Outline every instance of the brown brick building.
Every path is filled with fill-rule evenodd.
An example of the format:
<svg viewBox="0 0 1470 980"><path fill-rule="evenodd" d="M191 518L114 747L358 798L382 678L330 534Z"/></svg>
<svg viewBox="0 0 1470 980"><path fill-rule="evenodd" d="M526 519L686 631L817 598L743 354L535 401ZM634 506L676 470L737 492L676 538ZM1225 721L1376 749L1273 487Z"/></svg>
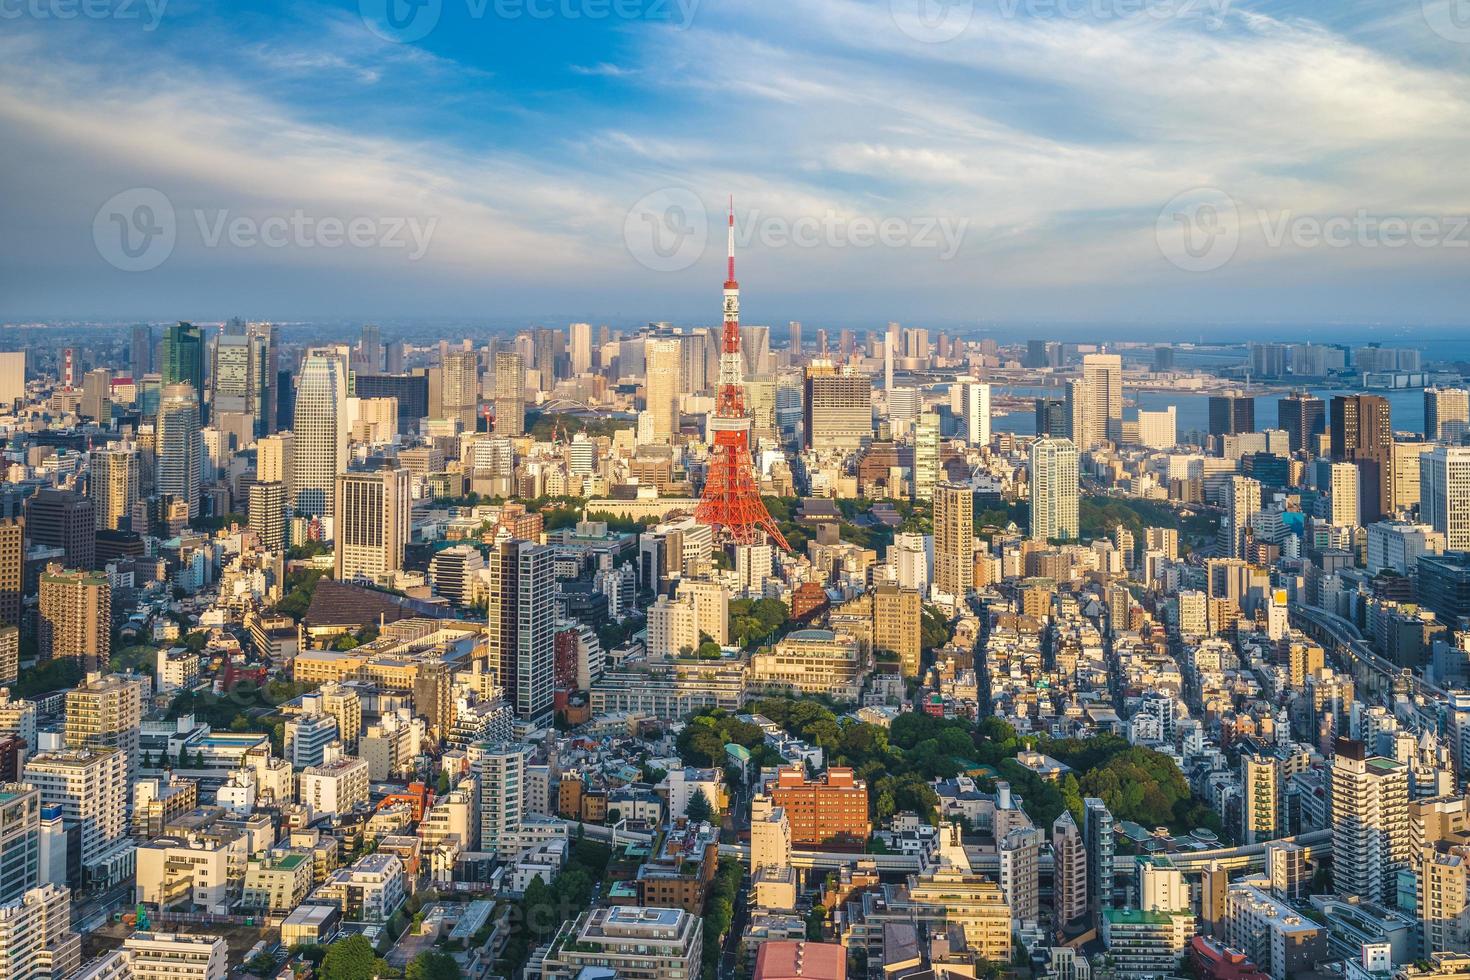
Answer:
<svg viewBox="0 0 1470 980"><path fill-rule="evenodd" d="M831 767L822 780L807 780L801 766L781 768L771 791L774 806L783 808L790 824L793 846L806 849L843 850L861 851L870 833L867 786L856 778L851 768Z"/></svg>

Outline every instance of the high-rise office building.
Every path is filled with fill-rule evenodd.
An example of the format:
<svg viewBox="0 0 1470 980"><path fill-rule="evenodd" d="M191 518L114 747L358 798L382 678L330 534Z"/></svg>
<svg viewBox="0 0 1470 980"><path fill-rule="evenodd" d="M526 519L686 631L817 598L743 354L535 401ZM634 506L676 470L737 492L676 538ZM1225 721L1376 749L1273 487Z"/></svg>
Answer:
<svg viewBox="0 0 1470 980"><path fill-rule="evenodd" d="M1360 470L1360 511L1364 525L1378 521L1391 509L1392 493L1392 428L1389 402L1382 396L1363 394L1334 396L1330 404L1329 423L1331 454L1334 460L1354 463Z"/></svg>
<svg viewBox="0 0 1470 980"><path fill-rule="evenodd" d="M1113 354L1089 354L1084 356L1080 385L1069 385L1068 395L1072 402L1070 415L1076 428L1071 434L1072 440L1079 450L1091 449L1105 441L1120 442L1122 433L1123 400L1121 356Z"/></svg>
<svg viewBox="0 0 1470 980"><path fill-rule="evenodd" d="M203 468L203 449L200 421L200 405L196 391L187 383L169 384L163 390L157 422L157 442L155 476L155 488L161 494L169 494L187 503L189 519L199 517L201 475Z"/></svg>
<svg viewBox="0 0 1470 980"><path fill-rule="evenodd" d="M350 470L337 478L335 516L335 577L341 582L361 577L376 581L387 573L402 570L405 549L410 535L410 475L407 469L396 467L366 471Z"/></svg>
<svg viewBox="0 0 1470 980"><path fill-rule="evenodd" d="M120 530L130 529L132 511L139 498L139 458L136 448L127 443L117 443L95 449L91 453L89 486L97 529Z"/></svg>
<svg viewBox="0 0 1470 980"><path fill-rule="evenodd" d="M537 722L550 718L554 694L554 639L555 603L554 548L514 539L500 539L492 547L489 559L489 600L488 607L489 669L496 677L518 717Z"/></svg>
<svg viewBox="0 0 1470 980"><path fill-rule="evenodd" d="M1321 399L1303 392L1296 392L1278 400L1278 428L1287 432L1290 451L1295 453L1314 447L1316 438L1325 431L1326 407Z"/></svg>
<svg viewBox="0 0 1470 980"><path fill-rule="evenodd" d="M1083 839L1087 864L1087 895L1094 917L1100 917L1101 913L1113 907L1115 842L1114 837L1114 818L1103 799L1089 797L1084 799L1084 816Z"/></svg>
<svg viewBox="0 0 1470 980"><path fill-rule="evenodd" d="M678 406L681 350L680 340L673 338L651 338L646 341L645 361L647 374L645 384L647 410L649 417L652 442L665 444L670 442L678 428L679 414Z"/></svg>
<svg viewBox="0 0 1470 980"><path fill-rule="evenodd" d="M52 488L42 488L27 501L25 511L25 533L31 544L62 549L64 553L64 563L68 568L91 569L95 562L96 518L92 500L76 492Z"/></svg>
<svg viewBox="0 0 1470 980"><path fill-rule="evenodd" d="M1462 388L1431 388L1424 389L1425 438L1432 441L1442 441L1458 445L1470 429L1470 392Z"/></svg>
<svg viewBox="0 0 1470 980"><path fill-rule="evenodd" d="M1064 438L1069 436L1071 423L1068 413L1068 403L1066 399L1040 397L1035 399L1035 434L1039 436L1049 435Z"/></svg>
<svg viewBox="0 0 1470 980"><path fill-rule="evenodd" d="M1470 447L1456 446L1438 446L1420 456L1420 513L1422 521L1444 536L1446 549L1457 550L1470 550Z"/></svg>
<svg viewBox="0 0 1470 980"><path fill-rule="evenodd" d="M449 351L441 366L441 395L442 417L447 420L457 420L465 431L474 431L477 427L477 413L481 384L479 376L479 358L476 352L467 350Z"/></svg>
<svg viewBox="0 0 1470 980"><path fill-rule="evenodd" d="M83 391L79 412L83 417L91 419L104 427L111 421L111 398L112 372L106 369L97 369L87 372L83 379Z"/></svg>
<svg viewBox="0 0 1470 980"><path fill-rule="evenodd" d="M153 335L151 326L144 324L138 324L131 327L129 349L129 365L131 376L135 383L140 383L144 376L153 371Z"/></svg>
<svg viewBox="0 0 1470 980"><path fill-rule="evenodd" d="M1208 402L1209 434L1213 436L1235 435L1255 431L1255 401L1253 397L1240 392L1231 392L1224 394L1210 396Z"/></svg>
<svg viewBox="0 0 1470 980"><path fill-rule="evenodd" d="M346 414L346 371L339 353L332 348L318 348L307 352L298 380L294 414L291 481L295 496L294 509L298 516L333 518L337 476L346 469L348 453Z"/></svg>
<svg viewBox="0 0 1470 980"><path fill-rule="evenodd" d="M111 583L106 574L77 570L68 571L53 565L40 579L39 593L38 648L41 661L65 658L78 658L87 670L94 670L109 662L111 630Z"/></svg>
<svg viewBox="0 0 1470 980"><path fill-rule="evenodd" d="M990 385L978 382L971 382L964 385L963 393L964 415L966 422L967 442L973 446L985 446L989 444L991 432Z"/></svg>
<svg viewBox="0 0 1470 980"><path fill-rule="evenodd" d="M135 776L140 761L139 750L144 698L144 680L138 676L89 674L81 685L66 693L64 739L67 748L117 749L123 753L129 782Z"/></svg>
<svg viewBox="0 0 1470 980"><path fill-rule="evenodd" d="M200 399L206 381L204 339L202 329L184 321L167 328L163 336L159 369L163 385L186 384L192 387L196 400Z"/></svg>
<svg viewBox="0 0 1470 980"><path fill-rule="evenodd" d="M1082 835L1071 813L1064 809L1051 826L1053 855L1054 905L1057 924L1064 927L1083 918L1088 912L1088 865L1087 854Z"/></svg>
<svg viewBox="0 0 1470 980"><path fill-rule="evenodd" d="M857 451L872 435L872 379L865 374L837 370L830 360L813 360L805 373L804 429L807 447L819 451L826 450Z"/></svg>
<svg viewBox="0 0 1470 980"><path fill-rule="evenodd" d="M26 355L25 351L0 351L0 410L10 411L25 398Z"/></svg>
<svg viewBox="0 0 1470 980"><path fill-rule="evenodd" d="M0 627L20 625L23 600L25 545L25 526L22 518L0 519Z"/></svg>
<svg viewBox="0 0 1470 980"><path fill-rule="evenodd" d="M1410 855L1408 810L1409 794L1409 769L1396 759L1370 755L1362 742L1338 737L1331 766L1332 791L1330 795L1333 851L1333 887L1339 894L1359 896L1363 901L1391 905L1396 901L1398 872L1408 866Z"/></svg>
<svg viewBox="0 0 1470 980"><path fill-rule="evenodd" d="M569 328L570 340L569 350L572 375L581 375L591 371L593 362L592 353L593 341L591 324L587 323L572 323Z"/></svg>
<svg viewBox="0 0 1470 980"><path fill-rule="evenodd" d="M525 434L525 368L523 355L507 351L495 354L495 432L500 435L515 437Z"/></svg>
<svg viewBox="0 0 1470 980"><path fill-rule="evenodd" d="M1035 540L1074 540L1080 535L1078 449L1069 439L1042 437L1032 443L1030 454L1030 537Z"/></svg>
<svg viewBox="0 0 1470 980"><path fill-rule="evenodd" d="M285 489L288 506L295 501L292 491L292 467L294 455L294 435L289 430L268 436L258 440L255 447L256 455L256 482L279 483Z"/></svg>
<svg viewBox="0 0 1470 980"><path fill-rule="evenodd" d="M262 548L274 552L279 552L285 549L285 514L288 500L286 488L283 483L271 481L251 483L248 499L248 518L250 529L259 537Z"/></svg>
<svg viewBox="0 0 1470 980"><path fill-rule="evenodd" d="M935 486L933 495L934 571L933 584L936 591L962 600L974 587L974 528L973 521L974 493L968 485L942 483Z"/></svg>

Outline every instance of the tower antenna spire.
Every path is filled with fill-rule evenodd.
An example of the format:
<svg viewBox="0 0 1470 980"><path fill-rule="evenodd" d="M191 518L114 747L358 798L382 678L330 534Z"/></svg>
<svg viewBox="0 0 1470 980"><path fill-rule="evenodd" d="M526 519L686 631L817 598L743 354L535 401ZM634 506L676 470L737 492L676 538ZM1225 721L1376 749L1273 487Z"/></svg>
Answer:
<svg viewBox="0 0 1470 980"><path fill-rule="evenodd" d="M733 193L730 198L728 217L728 262L727 279L731 282L735 282L735 222L733 210Z"/></svg>

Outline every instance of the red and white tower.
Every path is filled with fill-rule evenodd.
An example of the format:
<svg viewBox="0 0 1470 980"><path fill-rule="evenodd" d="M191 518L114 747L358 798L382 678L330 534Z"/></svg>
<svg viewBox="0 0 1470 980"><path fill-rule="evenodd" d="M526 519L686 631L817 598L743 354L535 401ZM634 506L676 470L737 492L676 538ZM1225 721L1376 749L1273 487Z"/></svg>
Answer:
<svg viewBox="0 0 1470 980"><path fill-rule="evenodd" d="M714 446L701 502L696 511L697 520L725 533L727 539L736 544L759 544L766 534L786 551L792 550L761 500L750 450L752 423L746 408L742 376L741 337L739 323L739 287L735 277L733 199L728 218L728 270L724 290L724 314L716 412L708 423Z"/></svg>

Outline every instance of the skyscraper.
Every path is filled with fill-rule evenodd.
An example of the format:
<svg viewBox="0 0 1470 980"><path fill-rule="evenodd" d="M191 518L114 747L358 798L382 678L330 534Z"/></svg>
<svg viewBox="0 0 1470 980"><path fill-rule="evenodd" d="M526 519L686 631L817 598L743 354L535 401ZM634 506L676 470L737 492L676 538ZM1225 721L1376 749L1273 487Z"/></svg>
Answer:
<svg viewBox="0 0 1470 980"><path fill-rule="evenodd" d="M195 390L190 384L178 383L165 386L160 404L157 426L157 459L155 485L159 494L170 494L187 503L190 520L199 516L200 486L203 458L199 400Z"/></svg>
<svg viewBox="0 0 1470 980"><path fill-rule="evenodd" d="M592 365L592 329L590 323L573 323L570 327L570 350L571 370L574 376L590 372Z"/></svg>
<svg viewBox="0 0 1470 980"><path fill-rule="evenodd" d="M308 351L299 376L294 412L292 482L295 495L294 508L299 516L331 518L334 514L336 479L347 465L348 445L345 411L347 394L345 365L337 351L330 348L319 348Z"/></svg>
<svg viewBox="0 0 1470 980"><path fill-rule="evenodd" d="M109 661L111 632L111 583L106 574L75 570L64 570L54 565L41 576L39 590L38 650L41 661L73 657L81 661L85 670L94 670Z"/></svg>
<svg viewBox="0 0 1470 980"><path fill-rule="evenodd" d="M495 432L500 435L519 436L525 433L524 360L521 354L513 352L498 352L495 357Z"/></svg>
<svg viewBox="0 0 1470 980"><path fill-rule="evenodd" d="M940 418L935 412L925 411L919 415L914 428L914 449L913 490L915 499L920 501L932 499L933 492L940 479L941 460L940 451Z"/></svg>
<svg viewBox="0 0 1470 980"><path fill-rule="evenodd" d="M1333 463L1328 466L1329 483L1328 487L1329 519L1332 525L1338 527L1351 527L1360 526L1361 514L1359 495L1359 469L1351 463Z"/></svg>
<svg viewBox="0 0 1470 980"><path fill-rule="evenodd" d="M1420 519L1445 536L1445 547L1450 550L1470 550L1470 447L1454 446L1439 446L1420 456Z"/></svg>
<svg viewBox="0 0 1470 980"><path fill-rule="evenodd" d="M1228 535L1228 557L1241 558L1246 556L1251 518L1261 510L1261 485L1259 481L1243 476L1231 476L1230 481L1225 520L1221 530Z"/></svg>
<svg viewBox="0 0 1470 980"><path fill-rule="evenodd" d="M470 768L480 779L480 810L478 815L480 850L490 853L513 853L519 851L519 833L524 818L529 812L526 770L532 760L532 748L526 743L473 743L467 753Z"/></svg>
<svg viewBox="0 0 1470 980"><path fill-rule="evenodd" d="M167 328L162 341L160 371L164 385L179 384L191 385L197 399L204 390L205 376L205 359L203 330L183 321Z"/></svg>
<svg viewBox="0 0 1470 980"><path fill-rule="evenodd" d="M250 529L259 537L262 547L273 552L281 552L285 546L285 513L288 497L284 483L268 481L251 483L248 500L248 517Z"/></svg>
<svg viewBox="0 0 1470 980"><path fill-rule="evenodd" d="M1296 453L1315 445L1315 437L1325 432L1325 404L1321 399L1303 392L1296 392L1278 401L1278 427L1287 432L1290 451Z"/></svg>
<svg viewBox="0 0 1470 980"><path fill-rule="evenodd" d="M441 400L443 417L447 420L458 420L464 431L475 431L477 424L476 416L480 392L479 365L478 355L475 351L457 350L448 352L441 369Z"/></svg>
<svg viewBox="0 0 1470 980"><path fill-rule="evenodd" d="M95 563L96 520L93 502L79 493L55 488L42 488L27 501L25 512L25 532L31 544L61 548L64 553L64 563L68 568L91 569Z"/></svg>
<svg viewBox="0 0 1470 980"><path fill-rule="evenodd" d="M679 340L672 338L652 338L646 341L645 363L647 372L645 385L647 409L650 418L652 441L663 444L670 442L678 426L678 405L681 346Z"/></svg>
<svg viewBox="0 0 1470 980"><path fill-rule="evenodd" d="M935 486L933 495L934 561L934 590L961 600L972 590L974 581L974 532L973 519L974 495L971 487L961 484L941 483Z"/></svg>
<svg viewBox="0 0 1470 980"><path fill-rule="evenodd" d="M489 562L489 602L488 606L489 670L496 676L518 718L539 722L547 720L552 712L554 692L554 548L520 540L502 539L492 546Z"/></svg>
<svg viewBox="0 0 1470 980"><path fill-rule="evenodd" d="M805 373L805 432L808 449L856 451L872 436L871 378L865 374L837 370L830 360L813 360Z"/></svg>
<svg viewBox="0 0 1470 980"><path fill-rule="evenodd" d="M146 324L137 324L130 329L129 366L134 383L140 383L143 377L153 371L153 339L152 328Z"/></svg>
<svg viewBox="0 0 1470 980"><path fill-rule="evenodd" d="M1470 429L1470 392L1462 388L1431 388L1424 389L1425 439L1459 444Z"/></svg>
<svg viewBox="0 0 1470 980"><path fill-rule="evenodd" d="M1121 441L1123 409L1122 376L1121 356L1113 354L1089 354L1084 356L1081 380L1083 384L1081 392L1085 407L1080 415L1085 424L1084 439L1078 440L1076 431L1072 435L1073 442L1079 450L1090 449L1106 440L1116 442ZM1079 417L1074 411L1073 418Z"/></svg>
<svg viewBox="0 0 1470 980"><path fill-rule="evenodd" d="M294 457L294 434L287 431L262 438L256 443L256 482L278 483L285 489L287 506L294 501L292 474L292 468Z"/></svg>
<svg viewBox="0 0 1470 980"><path fill-rule="evenodd" d="M94 510L96 529L130 530L132 510L139 497L139 460L137 450L129 443L116 443L95 449L91 452L89 488Z"/></svg>
<svg viewBox="0 0 1470 980"><path fill-rule="evenodd" d="M1075 540L1079 535L1079 494L1078 449L1070 440L1043 436L1032 443L1030 455L1030 537L1035 540Z"/></svg>
<svg viewBox="0 0 1470 980"><path fill-rule="evenodd" d="M1039 397L1034 400L1035 410L1035 434L1039 436L1049 435L1064 438L1068 436L1070 431L1070 422L1067 410L1067 399Z"/></svg>
<svg viewBox="0 0 1470 980"><path fill-rule="evenodd" d="M991 432L990 388L988 384L977 382L966 383L964 390L964 413L967 424L967 442L973 446L985 446L989 444Z"/></svg>
<svg viewBox="0 0 1470 980"><path fill-rule="evenodd" d="M904 677L918 676L921 668L921 638L923 595L918 589L904 588L894 582L881 582L875 589L873 599L873 640L875 652L897 655Z"/></svg>
<svg viewBox="0 0 1470 980"><path fill-rule="evenodd" d="M337 476L335 517L335 577L341 582L361 577L375 581L386 573L401 570L410 530L409 470L399 467L365 471L352 470Z"/></svg>
<svg viewBox="0 0 1470 980"><path fill-rule="evenodd" d="M112 406L111 397L112 372L106 369L95 369L86 373L83 380L83 392L80 408L81 415L92 420L105 427L110 423Z"/></svg>
<svg viewBox="0 0 1470 980"><path fill-rule="evenodd" d="M1382 396L1361 394L1333 397L1330 407L1330 439L1332 459L1356 464L1360 472L1360 511L1364 525L1380 520L1392 504L1392 428L1389 402Z"/></svg>
<svg viewBox="0 0 1470 980"><path fill-rule="evenodd" d="M1215 436L1232 435L1255 431L1255 405L1254 398L1240 392L1230 392L1225 394L1210 396L1208 401L1209 423L1209 434Z"/></svg>
<svg viewBox="0 0 1470 980"><path fill-rule="evenodd" d="M0 627L20 625L23 598L25 543L25 531L23 519L13 518L0 521Z"/></svg>
<svg viewBox="0 0 1470 980"><path fill-rule="evenodd" d="M1396 898L1396 874L1409 863L1410 847L1408 828L1409 769L1398 760L1370 755L1362 742L1338 737L1331 765L1332 791L1330 795L1333 850L1333 887L1338 894L1359 896L1363 901L1392 905Z"/></svg>

